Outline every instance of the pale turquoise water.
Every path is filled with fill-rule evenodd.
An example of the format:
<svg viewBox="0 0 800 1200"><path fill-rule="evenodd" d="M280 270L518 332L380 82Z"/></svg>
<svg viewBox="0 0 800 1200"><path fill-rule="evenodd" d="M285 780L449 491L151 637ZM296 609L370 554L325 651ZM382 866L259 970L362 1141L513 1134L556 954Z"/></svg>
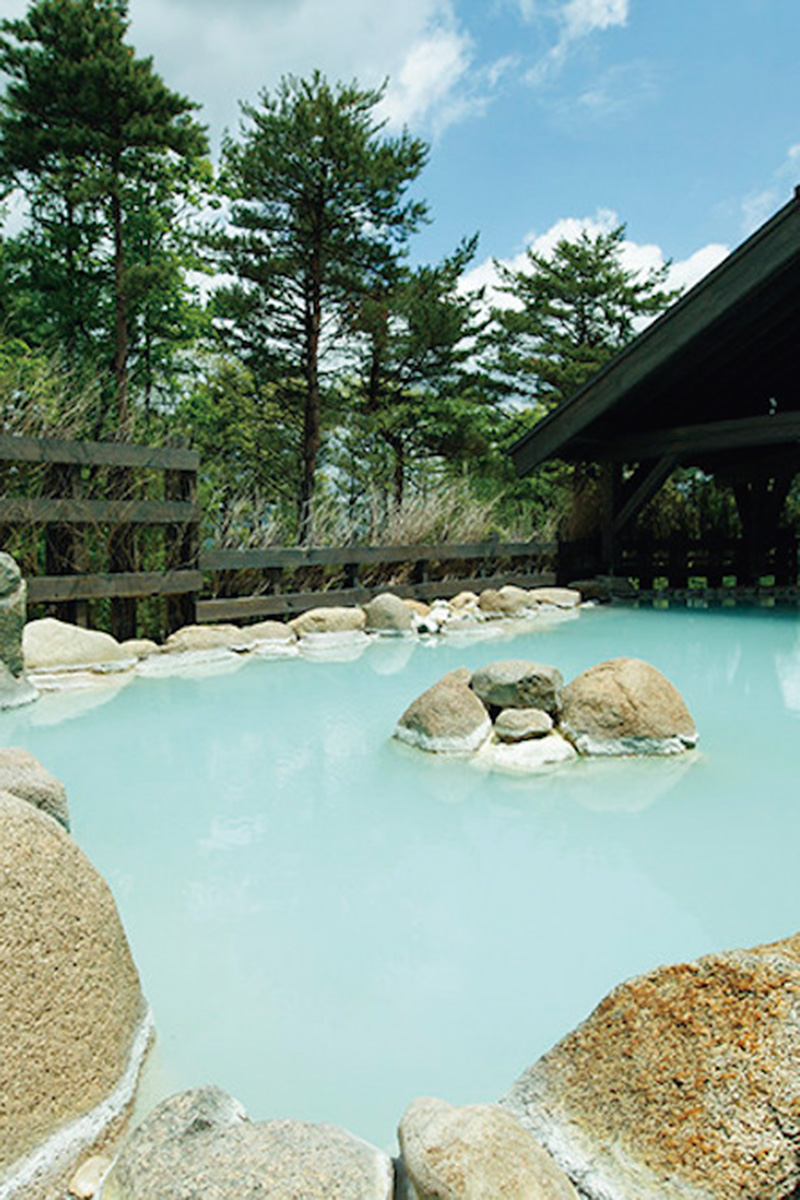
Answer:
<svg viewBox="0 0 800 1200"><path fill-rule="evenodd" d="M255 1118L279 1116L332 1120L387 1148L406 1103L423 1093L461 1102L495 1099L525 1066L581 1019L616 981L660 963L780 937L800 929L800 879L796 864L800 827L800 623L796 613L752 611L651 612L617 609L591 610L555 629L496 644L409 646L383 641L355 662L249 661L234 674L199 680L138 680L92 711L57 722L64 697L0 719L0 742L28 746L68 786L75 836L113 887L155 1015L164 1090L213 1081L234 1092ZM388 740L394 722L410 699L456 664L476 667L498 657L530 657L558 665L566 677L615 654L644 657L660 667L682 691L702 733L698 759L585 763L529 780L483 775L463 763L425 757Z"/></svg>

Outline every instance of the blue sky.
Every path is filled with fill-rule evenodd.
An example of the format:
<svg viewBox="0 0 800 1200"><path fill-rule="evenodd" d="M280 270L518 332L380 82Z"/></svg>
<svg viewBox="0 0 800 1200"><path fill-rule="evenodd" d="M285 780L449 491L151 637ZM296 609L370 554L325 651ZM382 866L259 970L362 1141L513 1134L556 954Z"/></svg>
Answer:
<svg viewBox="0 0 800 1200"><path fill-rule="evenodd" d="M690 283L788 199L800 176L799 0L223 0L131 0L131 38L140 53L152 54L166 82L197 100L216 140L224 126L236 128L239 98L253 100L261 87L272 87L284 72L304 74L319 66L331 79L391 80L384 108L391 127L403 124L432 142L431 159L419 185L435 219L418 240L416 256L430 261L450 251L462 235L481 233L474 279L490 280L492 255L513 263L529 244L544 248L562 234L627 222L630 262L651 266L670 256L681 281ZM0 0L3 16L23 13L26 0Z"/></svg>

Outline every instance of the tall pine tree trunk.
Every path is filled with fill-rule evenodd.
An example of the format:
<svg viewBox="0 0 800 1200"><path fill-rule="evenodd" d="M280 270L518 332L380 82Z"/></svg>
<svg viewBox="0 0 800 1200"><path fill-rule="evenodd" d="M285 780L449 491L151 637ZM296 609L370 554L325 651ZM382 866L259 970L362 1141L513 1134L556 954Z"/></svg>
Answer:
<svg viewBox="0 0 800 1200"><path fill-rule="evenodd" d="M111 210L114 251L114 301L115 321L114 372L118 425L126 430L129 420L128 381L127 367L129 348L128 306L125 273L122 210L118 179L111 193Z"/></svg>
<svg viewBox="0 0 800 1200"><path fill-rule="evenodd" d="M321 324L321 263L319 255L315 255L312 261L306 299L305 325L306 361L306 392L304 414L301 487L299 501L299 518L298 541L302 546L309 542L312 530L312 504L317 461L321 439L320 420L319 352Z"/></svg>

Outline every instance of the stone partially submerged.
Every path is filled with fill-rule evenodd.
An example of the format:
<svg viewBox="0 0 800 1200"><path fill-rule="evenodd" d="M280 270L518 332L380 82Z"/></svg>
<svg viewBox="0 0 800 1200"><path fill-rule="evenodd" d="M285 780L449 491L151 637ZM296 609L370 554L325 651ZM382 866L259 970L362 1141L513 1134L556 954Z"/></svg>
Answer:
<svg viewBox="0 0 800 1200"><path fill-rule="evenodd" d="M154 1109L127 1141L99 1193L102 1200L208 1200L252 1200L256 1197L273 1200L392 1200L395 1173L387 1155L336 1126L291 1120L250 1122L240 1104L218 1087L202 1087L170 1097Z"/></svg>
<svg viewBox="0 0 800 1200"><path fill-rule="evenodd" d="M491 733L491 723L488 712L470 686L470 672L465 668L461 668L445 676L422 694L403 713L395 729L395 738L427 751L466 754L477 750Z"/></svg>
<svg viewBox="0 0 800 1200"><path fill-rule="evenodd" d="M499 709L541 709L552 717L558 714L563 684L563 677L558 669L548 665L522 660L504 660L491 663L472 674L471 687L487 707Z"/></svg>
<svg viewBox="0 0 800 1200"><path fill-rule="evenodd" d="M673 754L693 747L697 741L696 726L681 695L670 681L652 665L642 660L629 658L617 658L599 664L583 672L565 688L562 699L561 729L582 755Z"/></svg>
<svg viewBox="0 0 800 1200"><path fill-rule="evenodd" d="M69 1167L120 1122L133 1100L139 1069L151 1037L151 1020L110 890L68 834L51 818L20 798L4 792L0 796L0 1066L0 1193L4 1198L32 1197L41 1181Z"/></svg>
<svg viewBox="0 0 800 1200"><path fill-rule="evenodd" d="M800 1084L796 1065L800 1059L800 933L782 941L745 950L709 955L692 962L660 968L621 985L608 995L587 1020L522 1075L500 1101L548 1150L589 1200L713 1200L717 1197L768 1200L787 1200L800 1194Z"/></svg>
<svg viewBox="0 0 800 1200"><path fill-rule="evenodd" d="M68 831L70 827L69 814L65 788L30 752L22 748L1 748L0 753L0 790L11 793L51 816Z"/></svg>
<svg viewBox="0 0 800 1200"><path fill-rule="evenodd" d="M111 635L95 630L86 629L54 618L48 617L28 622L24 627L23 646L25 665L27 669L69 668L97 664L111 664L131 661L131 657Z"/></svg>

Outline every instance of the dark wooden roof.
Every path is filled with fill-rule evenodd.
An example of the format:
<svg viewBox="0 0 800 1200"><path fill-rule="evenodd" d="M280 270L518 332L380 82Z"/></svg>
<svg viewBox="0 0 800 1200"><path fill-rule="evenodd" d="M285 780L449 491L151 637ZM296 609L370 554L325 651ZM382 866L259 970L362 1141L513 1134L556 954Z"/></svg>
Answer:
<svg viewBox="0 0 800 1200"><path fill-rule="evenodd" d="M518 474L524 475L550 456L573 461L641 462L656 459L701 466L708 471L767 468L772 461L800 461L800 188L790 202L632 342L581 389L536 425L511 451Z"/></svg>

